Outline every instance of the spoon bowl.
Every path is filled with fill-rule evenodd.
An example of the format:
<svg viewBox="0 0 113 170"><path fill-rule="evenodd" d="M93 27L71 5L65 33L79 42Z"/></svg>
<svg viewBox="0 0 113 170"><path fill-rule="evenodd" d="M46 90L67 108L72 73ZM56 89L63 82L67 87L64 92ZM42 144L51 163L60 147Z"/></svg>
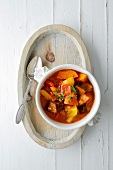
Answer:
<svg viewBox="0 0 113 170"><path fill-rule="evenodd" d="M24 110L27 103L32 100L32 97L30 93L31 83L33 79L34 81L34 74L35 68L38 64L42 64L41 61L40 57L38 57L38 59L36 55L30 62L27 67L26 72L27 76L29 79L28 87L27 88L23 99L22 103L19 108L17 112L16 119L16 123L19 124L23 118L24 116Z"/></svg>
<svg viewBox="0 0 113 170"><path fill-rule="evenodd" d="M29 63L27 67L27 71L26 69L27 73L27 77L31 79L33 79L34 75L35 67L37 60L37 56L35 56Z"/></svg>

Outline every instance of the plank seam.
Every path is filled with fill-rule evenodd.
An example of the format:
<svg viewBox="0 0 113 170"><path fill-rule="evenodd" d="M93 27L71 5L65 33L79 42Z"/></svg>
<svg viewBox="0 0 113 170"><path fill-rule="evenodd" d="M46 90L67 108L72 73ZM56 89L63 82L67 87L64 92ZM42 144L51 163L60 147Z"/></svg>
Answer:
<svg viewBox="0 0 113 170"><path fill-rule="evenodd" d="M79 30L81 37L82 35L82 0L80 0L80 26ZM83 134L80 139L81 140L80 143L81 143L80 148L81 149L80 152L80 170L84 169L82 167L82 146L83 138Z"/></svg>
<svg viewBox="0 0 113 170"><path fill-rule="evenodd" d="M108 90L108 0L106 0L106 46L107 60L107 83L105 91L105 95Z"/></svg>
<svg viewBox="0 0 113 170"><path fill-rule="evenodd" d="M58 151L54 150L54 161L55 159L54 165L54 169L57 170L57 152ZM53 23L54 25L55 13L55 4L54 0L52 1L53 7ZM55 49L56 51L56 48Z"/></svg>
<svg viewBox="0 0 113 170"><path fill-rule="evenodd" d="M55 9L55 4L54 0L53 1L53 25L54 23L54 19L55 13L54 15Z"/></svg>
<svg viewBox="0 0 113 170"><path fill-rule="evenodd" d="M57 170L57 162L56 157L57 157L56 153L57 151L55 149L55 170Z"/></svg>
<svg viewBox="0 0 113 170"><path fill-rule="evenodd" d="M80 35L82 35L82 0L80 0Z"/></svg>
<svg viewBox="0 0 113 170"><path fill-rule="evenodd" d="M110 132L109 134L109 124L108 126L108 170L110 169L110 165L109 160L110 156L109 152L110 154L109 142L110 144L109 136Z"/></svg>
<svg viewBox="0 0 113 170"><path fill-rule="evenodd" d="M80 169L82 170L83 169L82 166L82 152L83 146L82 148L83 136L82 134L81 139L81 156L80 154L81 158L81 163L80 167L81 165Z"/></svg>
<svg viewBox="0 0 113 170"><path fill-rule="evenodd" d="M105 93L108 92L108 25L109 27L108 22L108 14L109 16L108 10L109 0L106 0L106 30L107 38L106 36L107 40L106 39L107 43L107 86L105 92ZM110 141L110 137L109 124L108 125L108 170L110 169L110 145L109 147Z"/></svg>
<svg viewBox="0 0 113 170"><path fill-rule="evenodd" d="M26 7L25 11L26 19L26 23L25 28L26 34L27 36L27 0L25 1Z"/></svg>

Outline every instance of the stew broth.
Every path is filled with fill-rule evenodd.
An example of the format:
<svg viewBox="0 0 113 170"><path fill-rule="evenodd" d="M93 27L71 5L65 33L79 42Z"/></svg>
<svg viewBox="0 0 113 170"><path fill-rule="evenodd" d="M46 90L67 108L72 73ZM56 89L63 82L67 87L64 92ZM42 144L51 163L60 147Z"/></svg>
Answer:
<svg viewBox="0 0 113 170"><path fill-rule="evenodd" d="M87 75L84 74L74 70L68 69L64 69L66 70L62 70L58 71L51 76L44 82L43 86L40 91L40 99L42 107L46 114L52 119L59 122L68 124L69 123L73 123L78 121L84 118L90 111L93 105L94 101L94 90L92 85L87 76Z"/></svg>

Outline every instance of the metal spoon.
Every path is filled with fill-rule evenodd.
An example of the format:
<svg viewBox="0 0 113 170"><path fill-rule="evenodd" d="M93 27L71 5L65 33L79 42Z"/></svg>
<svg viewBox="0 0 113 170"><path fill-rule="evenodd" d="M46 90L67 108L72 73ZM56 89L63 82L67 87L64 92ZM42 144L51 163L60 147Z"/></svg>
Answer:
<svg viewBox="0 0 113 170"><path fill-rule="evenodd" d="M42 63L41 58L36 56L36 57L33 58L28 65L27 69L26 73L27 71L27 76L29 79L29 83L23 99L23 101L19 108L17 112L16 119L16 123L19 124L23 118L24 116L24 110L28 102L32 100L32 96L30 94L31 83L34 78L34 72L36 67L42 66Z"/></svg>

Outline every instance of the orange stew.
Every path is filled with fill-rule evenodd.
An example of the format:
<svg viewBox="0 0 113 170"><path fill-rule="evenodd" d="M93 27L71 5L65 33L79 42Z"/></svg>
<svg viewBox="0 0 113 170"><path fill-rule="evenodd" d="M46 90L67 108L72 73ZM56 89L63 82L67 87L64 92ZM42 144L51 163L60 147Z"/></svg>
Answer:
<svg viewBox="0 0 113 170"><path fill-rule="evenodd" d="M42 107L47 115L52 119L59 122L64 123L71 123L76 122L80 120L86 116L90 111L93 105L94 99L94 90L92 85L87 76L87 75L84 74L70 69L64 69L66 70L62 70L55 73L51 76L45 81L43 86L40 91L40 99Z"/></svg>

